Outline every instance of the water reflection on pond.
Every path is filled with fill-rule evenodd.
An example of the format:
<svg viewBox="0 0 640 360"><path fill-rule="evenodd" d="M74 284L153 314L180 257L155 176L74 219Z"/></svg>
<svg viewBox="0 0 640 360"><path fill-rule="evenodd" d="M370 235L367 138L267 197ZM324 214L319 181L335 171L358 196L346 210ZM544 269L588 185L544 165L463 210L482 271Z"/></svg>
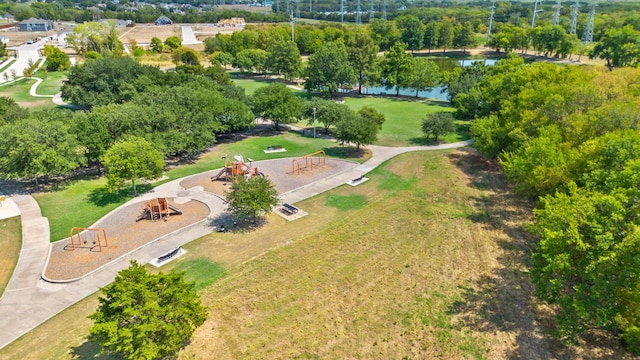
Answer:
<svg viewBox="0 0 640 360"><path fill-rule="evenodd" d="M441 71L452 71L456 66L460 66L464 67L469 66L475 63L482 63L487 66L493 66L498 59L463 59L438 58L434 59L430 59L438 65ZM417 93L417 97L444 101L448 101L448 94L443 85L441 85L430 90L420 91ZM381 86L375 87L362 87L362 94L371 95L396 95L396 88L387 89ZM405 96L411 96L416 97L416 89L401 88L398 95ZM350 93L357 93L357 89Z"/></svg>

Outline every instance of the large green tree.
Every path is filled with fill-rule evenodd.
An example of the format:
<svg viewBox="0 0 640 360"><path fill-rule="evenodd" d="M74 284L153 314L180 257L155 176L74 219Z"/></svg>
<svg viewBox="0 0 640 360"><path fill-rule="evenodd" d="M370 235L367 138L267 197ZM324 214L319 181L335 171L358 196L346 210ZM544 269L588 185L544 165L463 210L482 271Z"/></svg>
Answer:
<svg viewBox="0 0 640 360"><path fill-rule="evenodd" d="M397 26L401 33L401 41L407 44L407 49L411 50L412 54L416 50L421 50L423 47L424 36L425 30L425 25L416 16L412 15L404 15L397 18L396 21Z"/></svg>
<svg viewBox="0 0 640 360"><path fill-rule="evenodd" d="M536 222L534 228L541 238L533 257L532 277L540 297L548 302L559 306L558 321L558 334L565 340L572 342L588 328L600 328L612 330L621 327L631 341L632 348L638 349L638 319L629 308L638 306L639 276L637 255L640 244L640 234L636 220L638 215L633 204L638 198L630 197L627 190L615 191L609 194L579 189L572 183L567 194L559 194L542 198L541 208L535 210Z"/></svg>
<svg viewBox="0 0 640 360"><path fill-rule="evenodd" d="M406 44L397 41L393 46L384 56L381 67L382 68L381 72L382 82L386 89L396 88L396 95L399 95L400 88L407 85L413 71L413 60L412 55L406 52Z"/></svg>
<svg viewBox="0 0 640 360"><path fill-rule="evenodd" d="M441 77L439 68L432 60L421 58L413 58L412 72L409 77L405 85L409 88L416 90L416 97L418 97L420 91L431 89L439 85Z"/></svg>
<svg viewBox="0 0 640 360"><path fill-rule="evenodd" d="M422 123L421 128L426 137L430 138L434 141L438 141L439 137L453 132L455 131L455 127L454 120L452 113L448 112L436 112L427 114L426 118L423 119Z"/></svg>
<svg viewBox="0 0 640 360"><path fill-rule="evenodd" d="M112 283L101 289L103 295L99 299L99 305L97 311L89 317L94 321L88 339L101 347L101 352L107 354L118 354L127 359L159 359L174 355L186 345L196 328L203 324L206 319L207 314L194 289L194 283L185 282L183 273L172 272L165 274L161 272L157 275L149 274L142 265L132 260L130 267L119 272Z"/></svg>
<svg viewBox="0 0 640 360"><path fill-rule="evenodd" d="M299 51L295 43L282 37L278 37L270 45L267 50L266 68L275 74L283 74L286 79L292 79L300 74L302 66L302 62Z"/></svg>
<svg viewBox="0 0 640 360"><path fill-rule="evenodd" d="M359 150L361 146L371 144L375 142L377 138L377 135L384 121L384 116L371 108L364 107L356 113L352 112L345 115L336 125L336 138L343 143L352 143L356 145L356 149Z"/></svg>
<svg viewBox="0 0 640 360"><path fill-rule="evenodd" d="M347 47L348 61L355 70L358 82L358 94L362 94L362 87L373 82L373 79L377 77L375 74L377 71L376 62L379 49L367 31L360 28L348 39Z"/></svg>
<svg viewBox="0 0 640 360"><path fill-rule="evenodd" d="M153 179L157 178L161 175L164 168L163 154L151 144L143 138L133 136L124 139L116 143L106 151L103 157L103 162L106 172L109 188L115 188L121 186L125 180L131 180L133 195L137 194L136 187L136 180L143 178L146 179Z"/></svg>
<svg viewBox="0 0 640 360"><path fill-rule="evenodd" d="M292 91L283 84L279 83L273 83L271 85L257 89L252 97L251 102L255 113L264 119L272 120L277 131L279 130L279 125L296 122L301 115L302 107L301 101L294 95Z"/></svg>
<svg viewBox="0 0 640 360"><path fill-rule="evenodd" d="M145 89L143 84L152 84L154 79L164 76L157 68L142 65L129 57L106 57L102 59L92 60L80 65L74 66L62 86L61 93L63 99L76 105L88 108L113 103L121 103L132 99L140 91Z"/></svg>
<svg viewBox="0 0 640 360"><path fill-rule="evenodd" d="M71 114L54 109L34 112L26 118L17 119L0 127L0 177L7 179L31 179L38 183L38 178L59 175L65 175L85 162L82 149L67 119Z"/></svg>
<svg viewBox="0 0 640 360"><path fill-rule="evenodd" d="M328 134L330 126L334 126L343 118L347 117L351 111L346 105L338 103L332 100L327 100L318 98L314 98L305 104L304 115L309 118L309 124L315 126L314 121L314 114L315 116L315 120L324 126L325 134Z"/></svg>
<svg viewBox="0 0 640 360"><path fill-rule="evenodd" d="M69 56L57 47L50 45L44 45L44 54L46 57L46 69L49 71L63 71L71 69L71 62Z"/></svg>
<svg viewBox="0 0 640 360"><path fill-rule="evenodd" d="M640 61L640 31L636 30L630 25L627 25L622 28L614 29L609 30L595 45L590 55L591 57L600 58L606 60L609 69L616 67L632 66L637 65Z"/></svg>
<svg viewBox="0 0 640 360"><path fill-rule="evenodd" d="M250 217L254 223L260 215L271 211L272 207L278 203L277 192L272 182L267 178L263 176L253 176L247 179L240 177L234 180L232 191L224 193L229 208L235 215L243 218Z"/></svg>
<svg viewBox="0 0 640 360"><path fill-rule="evenodd" d="M328 93L330 97L342 87L350 88L356 81L355 72L348 61L347 50L343 42L334 41L325 43L316 53L310 56L305 71L306 80L304 86L308 90L318 90Z"/></svg>

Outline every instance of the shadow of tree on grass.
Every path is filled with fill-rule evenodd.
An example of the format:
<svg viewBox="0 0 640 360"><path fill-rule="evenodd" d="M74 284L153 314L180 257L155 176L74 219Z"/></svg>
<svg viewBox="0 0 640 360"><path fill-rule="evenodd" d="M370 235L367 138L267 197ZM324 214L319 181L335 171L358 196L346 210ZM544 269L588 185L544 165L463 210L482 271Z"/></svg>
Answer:
<svg viewBox="0 0 640 360"><path fill-rule="evenodd" d="M88 196L87 199L89 202L97 206L101 207L116 203L123 203L128 200L134 197L131 188L122 188L118 190L111 191L105 187L101 187L91 191ZM138 193L143 193L150 190L153 187L149 184L136 184L136 188Z"/></svg>
<svg viewBox="0 0 640 360"><path fill-rule="evenodd" d="M591 332L583 337L578 347L567 347L550 334L556 325L553 311L535 297L535 288L529 277L530 257L538 240L525 229L533 221L531 201L517 197L505 179L501 169L495 160L484 158L472 149L464 149L448 155L450 161L469 177L469 186L480 190L481 194L470 198L476 211L467 217L472 221L479 224L499 237L497 244L500 250L496 257L498 264L490 273L482 276L472 284L463 289L462 299L451 306L450 312L460 319L460 323L482 332L495 333L500 332L513 339L514 347L506 343L504 356L509 359L572 359L579 358L602 359L621 359L625 356L615 336L601 332Z"/></svg>

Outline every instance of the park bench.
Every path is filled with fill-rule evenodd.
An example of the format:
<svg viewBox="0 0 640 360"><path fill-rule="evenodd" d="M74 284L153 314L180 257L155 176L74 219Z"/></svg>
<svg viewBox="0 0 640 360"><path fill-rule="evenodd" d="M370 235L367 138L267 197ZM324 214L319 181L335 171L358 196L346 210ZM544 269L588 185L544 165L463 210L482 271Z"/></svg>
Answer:
<svg viewBox="0 0 640 360"><path fill-rule="evenodd" d="M353 183L359 182L363 180L364 179L364 175L361 176L357 178L352 180Z"/></svg>
<svg viewBox="0 0 640 360"><path fill-rule="evenodd" d="M177 247L177 248L171 251L170 252L159 257L158 258L158 262L162 262L168 260L177 255L181 248L179 247Z"/></svg>
<svg viewBox="0 0 640 360"><path fill-rule="evenodd" d="M267 148L268 151L282 150L282 145L269 145Z"/></svg>
<svg viewBox="0 0 640 360"><path fill-rule="evenodd" d="M282 208L281 211L286 214L288 215L292 215L296 214L299 210L299 209L292 205L285 203Z"/></svg>

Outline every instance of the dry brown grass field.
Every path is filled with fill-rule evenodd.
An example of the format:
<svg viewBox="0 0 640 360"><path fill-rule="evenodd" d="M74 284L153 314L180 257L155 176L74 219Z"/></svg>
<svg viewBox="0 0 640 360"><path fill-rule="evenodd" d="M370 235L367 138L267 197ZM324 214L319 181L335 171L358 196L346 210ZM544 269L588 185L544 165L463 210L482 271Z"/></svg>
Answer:
<svg viewBox="0 0 640 360"><path fill-rule="evenodd" d="M224 269L224 278L207 282L207 272L194 276L195 270L187 270L186 275L205 285L198 290L209 312L209 318L196 332L187 348L177 355L181 359L287 359L291 358L364 359L460 359L464 358L493 359L625 359L616 343L606 334L592 334L577 347L565 347L548 335L554 324L551 311L536 301L528 275L528 259L535 241L524 228L531 220L531 204L516 198L506 184L497 164L484 159L468 148L457 151L407 153L394 159L367 175L372 179L357 187L343 186L297 204L308 216L290 223L273 213L256 229L239 228L223 234L213 233L186 245L187 255L168 264L162 269L196 269L189 264L210 263ZM95 310L96 300L94 296L77 304L0 351L0 359L95 359L96 346L83 340L91 323L85 317Z"/></svg>

